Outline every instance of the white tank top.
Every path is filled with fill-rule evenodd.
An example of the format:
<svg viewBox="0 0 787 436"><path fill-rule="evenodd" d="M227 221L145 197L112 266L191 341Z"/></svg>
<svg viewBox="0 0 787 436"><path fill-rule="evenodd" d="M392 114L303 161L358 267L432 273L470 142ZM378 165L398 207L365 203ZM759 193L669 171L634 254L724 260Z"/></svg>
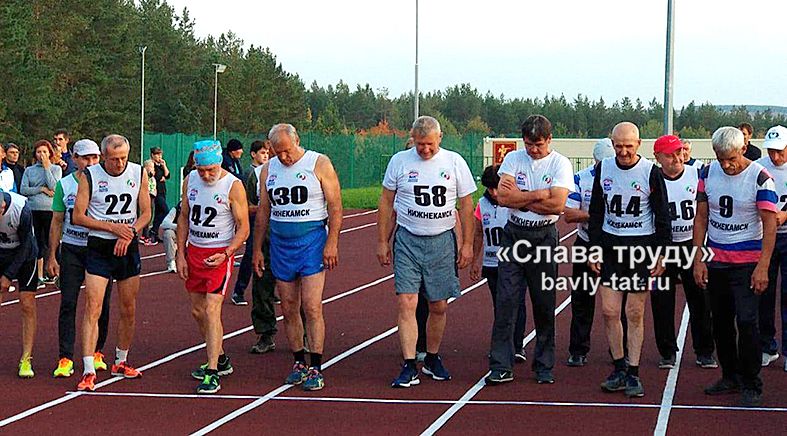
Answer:
<svg viewBox="0 0 787 436"><path fill-rule="evenodd" d="M74 207L78 190L78 182L73 173L60 180L63 196L63 202L66 208L64 216L62 235L62 242L77 246L85 247L87 244L89 229L73 224L72 220Z"/></svg>
<svg viewBox="0 0 787 436"><path fill-rule="evenodd" d="M709 207L708 238L718 244L729 244L762 239L763 228L757 203L757 194L760 187L758 181L764 169L758 162L752 162L742 173L732 176L728 175L722 170L719 161L715 160L709 165L707 178L704 185Z"/></svg>
<svg viewBox="0 0 787 436"><path fill-rule="evenodd" d="M265 185L271 205L271 220L282 222L299 222L322 221L328 217L327 206L321 184L314 171L318 158L323 155L308 149L303 156L297 162L290 166L283 165L276 156L269 161L267 179Z"/></svg>
<svg viewBox="0 0 787 436"><path fill-rule="evenodd" d="M104 169L102 164L87 167L91 182L91 195L87 212L89 216L100 221L124 224L131 226L136 222L138 211L138 199L142 178L142 169L140 165L129 161L126 168L122 174L118 176L109 175ZM113 240L118 238L113 233L91 229L88 235Z"/></svg>
<svg viewBox="0 0 787 436"><path fill-rule="evenodd" d="M213 186L206 184L199 176L197 171L193 170L188 177L187 193L190 210L180 212L188 214L189 230L188 239L189 243L201 248L217 248L229 246L235 235L236 225L229 201L229 195L233 185L238 179L228 172Z"/></svg>
<svg viewBox="0 0 787 436"><path fill-rule="evenodd" d="M595 174L595 164L580 171L574 175L574 182L575 186L573 191L569 193L566 202L566 207L583 211L588 212L592 195L592 191ZM587 221L577 223L577 236L585 242L589 242L589 226Z"/></svg>
<svg viewBox="0 0 787 436"><path fill-rule="evenodd" d="M483 267L498 267L498 262L497 253L500 246L500 241L504 227L508 221L510 209L502 206L492 204L486 197L482 196L479 200L478 205L478 219L480 217L483 233L483 246L484 250Z"/></svg>
<svg viewBox="0 0 787 436"><path fill-rule="evenodd" d="M670 180L665 176L664 178L667 191L668 205L671 222L673 242L682 242L693 239L693 225L696 212L697 193L699 178L699 168L686 165L682 174L677 180Z"/></svg>
<svg viewBox="0 0 787 436"><path fill-rule="evenodd" d="M784 164L778 167L774 165L769 156L767 155L755 161L765 168L774 180L776 194L778 199L777 208L780 211L787 211L787 164ZM777 227L777 234L783 234L787 233L787 223Z"/></svg>
<svg viewBox="0 0 787 436"><path fill-rule="evenodd" d="M27 201L27 198L12 192L7 192L11 200L7 210L0 218L0 249L13 249L19 247L21 243L18 234L18 226L20 221L21 213Z"/></svg>
<svg viewBox="0 0 787 436"><path fill-rule="evenodd" d="M647 159L641 157L638 163L629 169L622 169L618 166L614 157L608 157L601 162L600 181L606 207L602 229L606 233L618 236L643 236L655 234L653 214L649 201L651 190L650 183L650 175L654 164Z"/></svg>

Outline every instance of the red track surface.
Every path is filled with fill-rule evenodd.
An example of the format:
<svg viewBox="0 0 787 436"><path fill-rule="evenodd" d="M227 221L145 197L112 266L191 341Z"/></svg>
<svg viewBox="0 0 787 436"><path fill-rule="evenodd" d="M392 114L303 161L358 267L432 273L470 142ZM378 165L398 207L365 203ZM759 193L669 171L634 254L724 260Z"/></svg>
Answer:
<svg viewBox="0 0 787 436"><path fill-rule="evenodd" d="M0 432L19 433L32 430L73 434L94 431L118 433L182 434L195 432L262 397L253 408L218 427L216 433L326 433L419 434L430 426L485 375L492 315L488 286L479 286L451 304L446 335L440 352L455 379L438 383L423 376L421 385L408 390L393 390L388 385L400 368L399 340L395 332L396 312L392 278L325 304L327 335L324 362L336 361L325 370L326 388L313 394L281 386L292 361L283 331L276 336L277 351L261 356L246 353L256 336L250 329L224 341L226 351L231 357L236 373L222 379L221 397L191 398L195 385L188 372L206 359L202 348L165 362L159 360L201 343L181 281L173 274L160 274L143 278L137 311L137 334L129 358L138 367L158 361L140 380L114 382L97 390L96 395L71 395L78 378L54 379L50 377L57 358L57 317L59 297L55 295L38 299L39 325L34 364L37 375L33 380L20 380L15 376L19 345L19 305L1 307L0 381L7 391L0 401ZM528 363L517 366L515 383L497 387L483 387L465 404L440 427L441 433L514 434L563 434L567 432L629 434L651 433L655 430L669 372L656 369L657 357L649 314L646 323L646 336L640 372L646 389L646 397L628 402L623 395L603 394L598 386L610 370L600 316L595 321L589 366L569 369L563 363L567 353L570 304L557 315L556 385L537 385L532 378ZM765 387L763 405L768 411L688 409L684 406L735 406L738 397L708 398L701 389L720 375L720 371L695 368L689 333L667 426L669 434L733 434L744 430L764 434L780 434L787 426L787 374L781 370L782 359L762 371ZM380 268L374 256L376 227L372 226L344 233L340 240L340 268L328 274L325 299L391 275L390 268ZM249 327L249 307L236 307L226 303L224 313L225 335ZM346 218L345 230L375 222L375 214ZM164 270L164 257L143 260L143 274ZM106 355L112 359L117 316L113 313ZM143 255L159 254L163 247L143 248ZM681 297L676 316L676 326L680 326L683 304ZM463 289L473 285L464 271L461 276ZM40 405L47 405L35 414L17 415ZM568 298L567 292L558 294L558 304ZM573 227L561 225L561 234L567 234ZM534 328L528 319L527 333ZM100 381L112 378L102 373ZM561 276L570 270L562 266ZM10 293L5 302L17 297ZM14 416L14 422L2 421ZM527 348L532 355L532 341Z"/></svg>

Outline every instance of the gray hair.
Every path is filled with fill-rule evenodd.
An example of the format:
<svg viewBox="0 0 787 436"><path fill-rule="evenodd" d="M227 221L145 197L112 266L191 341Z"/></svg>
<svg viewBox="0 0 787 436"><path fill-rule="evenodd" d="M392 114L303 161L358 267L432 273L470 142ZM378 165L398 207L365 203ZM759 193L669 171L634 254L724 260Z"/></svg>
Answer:
<svg viewBox="0 0 787 436"><path fill-rule="evenodd" d="M729 126L725 126L717 129L712 136L712 146L715 153L727 155L726 154L735 151L743 150L745 146L744 136L742 132L737 128Z"/></svg>
<svg viewBox="0 0 787 436"><path fill-rule="evenodd" d="M284 123L280 123L273 126L270 130L268 134L268 138L271 142L272 145L278 143L278 139L281 133L284 133L288 135L294 143L300 138L294 126L290 124Z"/></svg>
<svg viewBox="0 0 787 436"><path fill-rule="evenodd" d="M130 144L127 138L121 135L117 134L111 134L102 139L101 145L101 152L104 153L110 148L113 149L119 148L123 146L128 146L130 149Z"/></svg>
<svg viewBox="0 0 787 436"><path fill-rule="evenodd" d="M413 123L411 132L411 136L415 136L422 137L429 135L431 133L441 134L441 128L439 122L434 117L428 116L419 116Z"/></svg>

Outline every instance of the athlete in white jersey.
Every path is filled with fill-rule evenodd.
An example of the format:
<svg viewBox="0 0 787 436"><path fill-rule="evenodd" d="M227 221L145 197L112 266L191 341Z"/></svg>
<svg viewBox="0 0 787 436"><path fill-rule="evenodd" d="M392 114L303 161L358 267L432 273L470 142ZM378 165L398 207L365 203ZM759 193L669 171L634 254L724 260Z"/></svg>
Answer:
<svg viewBox="0 0 787 436"><path fill-rule="evenodd" d="M571 316L569 351L569 356L566 364L571 367L585 366L590 348L591 331L595 312L595 290L582 286L576 286L571 289ZM574 175L574 189L568 196L564 213L566 223L577 223L577 238L574 245L578 247L589 247L588 223L589 215L588 211L592 194L592 188L595 175L595 164L580 171ZM616 155L610 138L603 138L594 144L593 155L596 164L602 160ZM586 263L580 263L572 264L572 275L574 279L581 280L577 283L585 283L584 278L594 276Z"/></svg>
<svg viewBox="0 0 787 436"><path fill-rule="evenodd" d="M644 332L644 309L648 294L650 277L660 277L665 270L661 258L657 259L655 267L649 270L647 261L632 266L627 262L617 262L617 252L628 247L656 247L668 244L671 239L671 231L663 176L656 165L636 153L641 144L638 127L629 121L616 124L611 134L616 157L605 159L597 164L589 212L589 226L590 244L602 247L603 253L603 264L594 263L590 265L593 271L601 275L602 283L599 287L606 331L615 365L614 371L601 385L602 390L609 392L624 391L627 397L640 397L644 395L644 389L639 376L639 365ZM625 312L627 323L628 365L625 359L621 315L621 309L624 305L624 292L626 292ZM632 252L624 252L625 259L629 259Z"/></svg>
<svg viewBox="0 0 787 436"><path fill-rule="evenodd" d="M654 322L654 330L656 345L661 356L658 368L667 369L675 368L676 360L675 354L678 350L675 328L676 288L678 277L682 279L683 288L690 313L690 321L693 345L696 356L696 364L704 368L717 368L718 364L713 357L714 348L711 325L711 316L707 292L697 286L693 279L693 268L685 268L693 264L692 259L681 257L681 264L670 264L665 273L668 278L668 289L658 289L651 293L651 305ZM672 228L672 245L690 250L692 246L693 223L696 210L696 202L699 179L699 169L684 163L684 152L680 139L672 135L665 135L656 140L654 146L654 155L661 168L667 191L668 205Z"/></svg>
<svg viewBox="0 0 787 436"><path fill-rule="evenodd" d="M220 376L230 374L233 370L229 360L222 348L223 327L221 316L222 305L227 292L233 265L234 253L242 246L248 235L249 230L248 209L245 190L241 181L221 167L222 150L218 141L207 140L194 143L195 169L184 179L181 203L181 212L177 219L178 246L176 266L179 276L183 279L191 301L191 311L206 342L207 362L191 374L202 382L197 387L197 394L213 394L221 389Z"/></svg>
<svg viewBox="0 0 787 436"><path fill-rule="evenodd" d="M81 339L84 365L83 376L76 389L91 391L95 389L94 353L97 342L98 329L97 325L106 288L110 280L116 279L120 300L120 315L115 363L111 367L111 375L137 379L142 374L127 363L129 349L133 338L135 323L136 297L139 290L139 275L141 267L138 245L138 234L149 222L151 217L148 178L139 165L128 161L130 146L126 137L112 134L104 138L101 144L103 163L89 167L78 175L79 183L72 219L73 224L87 228L89 232L87 246L85 289L86 297Z"/></svg>
<svg viewBox="0 0 787 436"><path fill-rule="evenodd" d="M59 277L60 307L58 320L59 336L59 358L53 377L68 377L73 374L74 345L76 334L76 313L79 294L85 277L85 266L87 251L88 229L72 224L72 218L78 190L78 172L74 172L58 180L53 199L53 215L51 231L49 238L49 250L47 264L47 273L49 277ZM111 291L111 282L108 281L98 322L98 337L94 357L94 367L99 371L108 370L102 351L106 340L108 327ZM75 143L73 149L73 159L79 172L99 162L100 152L98 145L93 140L83 139Z"/></svg>
<svg viewBox="0 0 787 436"><path fill-rule="evenodd" d="M25 197L14 193L0 191L0 301L9 290L12 279L18 279L19 300L22 311L22 354L19 364L18 376L24 378L30 378L34 376L32 365L32 354L35 336L37 319L35 295L37 288L36 272L37 245L32 226L32 213Z"/></svg>
<svg viewBox="0 0 787 436"><path fill-rule="evenodd" d="M477 188L466 162L459 154L439 147L442 137L439 123L433 117L423 116L414 121L411 133L415 146L394 155L389 161L383 181L383 191L379 202L377 258L381 265L390 265L392 255L389 241L394 207L397 227L393 245L393 261L398 308L399 337L404 361L400 374L392 383L393 388L407 388L420 382L416 365L416 346L418 335L416 313L419 289L422 283L429 303L426 339L426 354L422 371L436 380L449 380L451 376L445 368L439 355L439 348L445 328L447 299L459 296L459 284L456 269L467 267L472 259L473 224L473 204L471 195ZM458 254L453 229L456 222L454 212L458 201L460 209L461 223L463 227L463 244Z"/></svg>
<svg viewBox="0 0 787 436"><path fill-rule="evenodd" d="M322 300L325 278L324 269L334 269L338 263L338 240L342 219L341 193L338 177L329 158L316 152L304 150L300 145L300 139L294 127L288 124L276 124L269 131L268 138L276 155L261 170L259 180L259 201L254 232L254 255L253 264L258 277L264 274L265 258L262 249L263 241L270 227L270 266L277 283L288 338L295 362L286 382L292 384L302 384L305 391L323 389L322 358L325 335L325 326L322 311ZM302 308L306 316L306 329L310 343L310 366L306 366L304 343L304 326L300 314Z"/></svg>
<svg viewBox="0 0 787 436"><path fill-rule="evenodd" d="M700 169L704 166L704 162L700 160L696 159L691 156L692 146L692 142L688 139L681 139L682 149L682 153L681 153L684 163L684 165Z"/></svg>
<svg viewBox="0 0 787 436"><path fill-rule="evenodd" d="M698 254L694 258L694 277L698 284L709 289L712 312L713 332L719 363L722 369L722 378L704 390L707 395L725 394L742 391L740 405L751 407L759 405L762 393L762 381L759 376L761 365L761 351L758 322L760 295L767 290L769 265L774 246L776 231L777 198L772 177L760 164L748 160L744 155L745 144L743 133L734 127L721 127L712 134L712 143L717 159L702 170L699 183L697 215L694 222L693 242L696 247L704 247L707 234L707 244L716 255L706 264Z"/></svg>
<svg viewBox="0 0 787 436"><path fill-rule="evenodd" d="M778 198L776 219L777 223L777 233L769 270L768 288L761 298L759 314L759 323L762 351L762 366L766 366L778 359L780 348L783 356L787 356L787 279L787 223L787 167L787 129L783 126L774 126L766 133L763 145L769 155L755 161L763 166L774 179L776 193ZM782 341L780 347L775 338L777 329L775 312L781 312L781 321ZM781 293L781 311L776 310L777 293ZM777 292L776 286L780 270L782 279L780 292ZM787 357L783 367L787 370Z"/></svg>

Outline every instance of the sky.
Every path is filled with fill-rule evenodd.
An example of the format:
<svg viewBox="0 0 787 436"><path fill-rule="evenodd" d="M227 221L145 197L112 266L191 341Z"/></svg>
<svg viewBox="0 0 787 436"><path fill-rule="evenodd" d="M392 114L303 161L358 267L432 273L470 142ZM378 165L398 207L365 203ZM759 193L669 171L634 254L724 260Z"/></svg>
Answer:
<svg viewBox="0 0 787 436"><path fill-rule="evenodd" d="M609 102L623 98L663 101L667 0L487 0L481 1L419 0L419 89L423 93L467 82L484 94L488 91L511 98L564 94L569 99L579 94ZM314 81L323 86L342 80L352 86L369 84L374 90L387 89L391 98L413 90L415 55L415 0L300 0L278 1L225 0L166 0L178 14L187 6L199 38L233 31L248 45L269 47L288 72L298 74L307 87ZM693 100L698 103L768 105L787 106L787 0L675 0L674 102L677 109Z"/></svg>

